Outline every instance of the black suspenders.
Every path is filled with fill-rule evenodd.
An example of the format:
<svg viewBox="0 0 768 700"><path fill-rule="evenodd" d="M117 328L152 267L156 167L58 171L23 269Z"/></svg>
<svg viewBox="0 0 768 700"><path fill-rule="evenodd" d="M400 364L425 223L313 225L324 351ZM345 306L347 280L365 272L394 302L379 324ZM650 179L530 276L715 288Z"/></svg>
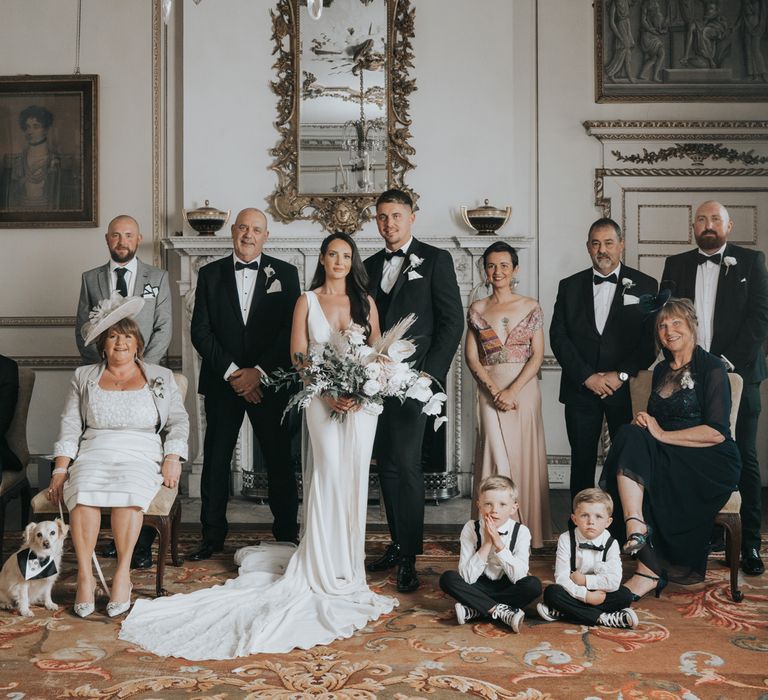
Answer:
<svg viewBox="0 0 768 700"><path fill-rule="evenodd" d="M570 546L571 549L570 554L570 566L571 572L576 571L576 564L575 562L577 545L575 539L575 528L569 528ZM602 554L602 561L605 562L609 550L616 538L609 536L609 538L606 542Z"/></svg>
<svg viewBox="0 0 768 700"><path fill-rule="evenodd" d="M510 552L514 552L520 526L520 522L515 522L512 532L510 542L508 547ZM480 520L474 521L476 538L476 551L480 549L481 545L481 533Z"/></svg>

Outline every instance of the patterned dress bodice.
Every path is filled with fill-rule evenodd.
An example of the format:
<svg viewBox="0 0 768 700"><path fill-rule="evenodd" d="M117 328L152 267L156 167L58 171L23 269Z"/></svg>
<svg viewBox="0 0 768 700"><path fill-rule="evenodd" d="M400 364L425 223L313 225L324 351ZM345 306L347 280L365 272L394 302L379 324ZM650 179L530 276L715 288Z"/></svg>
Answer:
<svg viewBox="0 0 768 700"><path fill-rule="evenodd" d="M469 327L473 329L477 337L481 364L485 366L509 363L524 363L530 358L532 351L531 344L534 333L543 327L543 313L538 303L527 315L510 330L505 342L501 340L491 325L479 314L471 309L468 313L467 320Z"/></svg>
<svg viewBox="0 0 768 700"><path fill-rule="evenodd" d="M149 388L145 386L139 390L127 391L109 391L102 389L97 383L92 391L88 409L87 423L89 428L100 429L120 429L150 431L154 432L159 421L159 415Z"/></svg>
<svg viewBox="0 0 768 700"><path fill-rule="evenodd" d="M686 373L690 377L687 367L676 370L670 369L661 376L661 381L654 386L648 401L648 413L655 417L662 429L667 430L680 430L700 425L704 422L702 409L696 392L693 387L684 387Z"/></svg>

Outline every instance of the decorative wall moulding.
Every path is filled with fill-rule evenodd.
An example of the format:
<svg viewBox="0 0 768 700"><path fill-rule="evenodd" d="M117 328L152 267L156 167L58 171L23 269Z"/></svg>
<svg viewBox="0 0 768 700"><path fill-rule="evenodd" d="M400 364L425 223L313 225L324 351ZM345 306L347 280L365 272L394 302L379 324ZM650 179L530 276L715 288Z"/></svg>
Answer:
<svg viewBox="0 0 768 700"><path fill-rule="evenodd" d="M0 211L0 228L92 227L98 224L98 75L45 75L41 76L0 76Z"/></svg>
<svg viewBox="0 0 768 700"><path fill-rule="evenodd" d="M768 100L768 58L764 40L767 10L765 0L720 0L709 2L695 2L691 0L594 0L596 102L633 102L644 101L669 102L690 101L711 102L718 101L751 102Z"/></svg>
<svg viewBox="0 0 768 700"><path fill-rule="evenodd" d="M43 317L37 316L23 317L10 316L6 317L0 317L0 328L17 328L21 327L34 328L73 327L75 326L76 317L65 316L57 317Z"/></svg>

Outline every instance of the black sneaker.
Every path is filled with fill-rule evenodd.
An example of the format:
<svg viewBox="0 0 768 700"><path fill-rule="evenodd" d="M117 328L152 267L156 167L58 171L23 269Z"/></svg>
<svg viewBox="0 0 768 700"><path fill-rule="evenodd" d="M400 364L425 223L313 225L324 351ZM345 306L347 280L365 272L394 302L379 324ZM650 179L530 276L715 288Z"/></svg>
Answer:
<svg viewBox="0 0 768 700"><path fill-rule="evenodd" d="M514 633L518 633L523 623L524 617L524 612L517 608L513 608L504 604L497 604L492 613L492 618L498 620L499 620L511 628Z"/></svg>
<svg viewBox="0 0 768 700"><path fill-rule="evenodd" d="M481 617L481 612L457 602L455 605L455 612L457 621L459 625L462 625L469 621Z"/></svg>
<svg viewBox="0 0 768 700"><path fill-rule="evenodd" d="M563 614L559 611L548 606L540 602L537 606L537 611L540 617L544 620L548 622L553 622L559 620L563 618Z"/></svg>
<svg viewBox="0 0 768 700"><path fill-rule="evenodd" d="M631 629L637 626L639 622L637 615L630 607L619 611L610 613L602 613L598 619L597 624L602 626L614 628L627 629Z"/></svg>

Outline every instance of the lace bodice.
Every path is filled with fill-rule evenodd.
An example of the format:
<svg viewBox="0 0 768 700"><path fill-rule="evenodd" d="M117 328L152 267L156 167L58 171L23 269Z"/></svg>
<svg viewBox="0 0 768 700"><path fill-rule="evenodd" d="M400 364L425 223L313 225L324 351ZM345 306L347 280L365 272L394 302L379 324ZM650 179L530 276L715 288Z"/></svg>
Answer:
<svg viewBox="0 0 768 700"><path fill-rule="evenodd" d="M491 325L482 316L470 308L467 319L469 327L473 329L477 337L481 364L488 365L511 363L525 363L531 355L531 343L534 333L543 327L543 313L538 303L525 317L509 330L507 338L503 343Z"/></svg>
<svg viewBox="0 0 768 700"><path fill-rule="evenodd" d="M146 384L142 389L131 391L106 391L96 384L94 388L88 410L88 427L96 429L114 429L149 430L154 432L159 420L158 412L150 391Z"/></svg>
<svg viewBox="0 0 768 700"><path fill-rule="evenodd" d="M687 365L675 371L669 367L655 384L648 401L648 412L655 417L663 430L678 430L693 427L704 423L703 413L690 371Z"/></svg>

